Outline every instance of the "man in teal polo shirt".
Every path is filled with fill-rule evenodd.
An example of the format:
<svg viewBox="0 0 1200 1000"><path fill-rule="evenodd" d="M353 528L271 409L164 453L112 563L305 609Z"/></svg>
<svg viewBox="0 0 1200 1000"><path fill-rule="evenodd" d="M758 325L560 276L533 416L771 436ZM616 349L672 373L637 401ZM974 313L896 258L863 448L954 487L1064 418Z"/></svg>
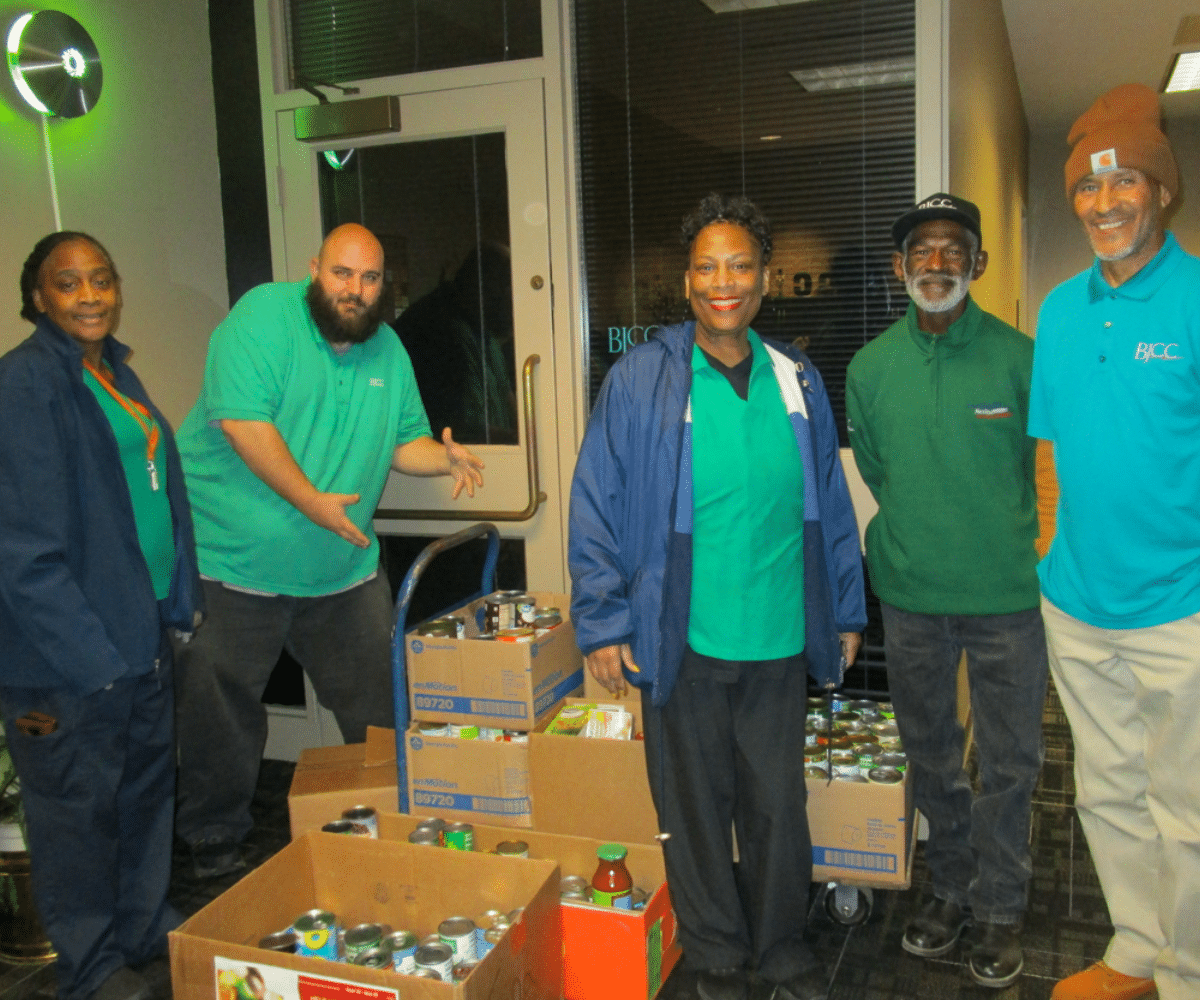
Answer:
<svg viewBox="0 0 1200 1000"><path fill-rule="evenodd" d="M1200 262L1164 229L1164 211L1178 192L1179 172L1169 142L1160 130L1157 96L1145 86L1129 84L1108 92L1075 122L1068 141L1074 148L1065 168L1066 193L1097 257L1092 267L1055 288L1044 301L1038 323L1028 432L1053 443L1060 488L1056 536L1039 570L1052 674L1074 735L1077 808L1115 929L1103 960L1057 984L1054 1000L1128 1000L1157 991L1161 1000L1200 996L1200 706Z"/></svg>
<svg viewBox="0 0 1200 1000"><path fill-rule="evenodd" d="M383 248L367 229L350 223L331 231L310 266L310 281L262 285L245 295L213 334L200 398L180 430L179 442L197 529L197 550L208 603L208 622L176 656L180 768L177 834L191 846L197 876L213 876L242 866L238 845L252 827L249 809L268 728L260 698L273 668L285 646L305 669L322 704L334 713L346 742L362 742L367 724L391 725L393 706L390 669L391 595L371 521L391 469L418 476L452 475L454 497L480 483L482 463L443 430L443 444L433 441L406 351L395 336L376 336L390 305L383 281Z"/></svg>

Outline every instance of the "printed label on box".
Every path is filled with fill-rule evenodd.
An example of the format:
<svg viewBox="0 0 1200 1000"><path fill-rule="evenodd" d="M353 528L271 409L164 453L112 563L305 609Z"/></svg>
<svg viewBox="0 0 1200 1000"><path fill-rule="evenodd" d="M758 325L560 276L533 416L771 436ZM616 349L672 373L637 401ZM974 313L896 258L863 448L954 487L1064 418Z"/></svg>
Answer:
<svg viewBox="0 0 1200 1000"><path fill-rule="evenodd" d="M818 865L865 871L897 872L897 855L860 851L855 851L819 846L813 846L813 864Z"/></svg>
<svg viewBox="0 0 1200 1000"><path fill-rule="evenodd" d="M216 1000L398 1000L397 990L331 978L315 976L297 971L259 963L248 965L243 961L230 960L217 955L214 959Z"/></svg>
<svg viewBox="0 0 1200 1000"><path fill-rule="evenodd" d="M525 815L531 813L531 800L527 797L507 798L443 792L425 791L414 787L412 798L413 805L430 807L436 809L448 809L464 811L472 811L502 815Z"/></svg>
<svg viewBox="0 0 1200 1000"><path fill-rule="evenodd" d="M484 715L518 719L528 718L526 703L522 702L422 694L414 690L413 701L416 710L422 711Z"/></svg>

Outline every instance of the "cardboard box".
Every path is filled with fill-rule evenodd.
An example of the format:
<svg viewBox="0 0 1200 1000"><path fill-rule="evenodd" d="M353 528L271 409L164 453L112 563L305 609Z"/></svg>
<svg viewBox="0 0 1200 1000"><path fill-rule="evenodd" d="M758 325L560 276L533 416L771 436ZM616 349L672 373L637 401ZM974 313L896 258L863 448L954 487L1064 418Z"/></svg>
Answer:
<svg viewBox="0 0 1200 1000"><path fill-rule="evenodd" d="M292 839L296 839L307 831L320 829L324 824L341 817L343 811L357 805L369 805L381 812L395 812L398 804L394 730L368 726L366 743L303 750L295 770L288 796L288 804Z"/></svg>
<svg viewBox="0 0 1200 1000"><path fill-rule="evenodd" d="M626 844L628 853L626 863L636 885L651 894L643 911L626 911L583 904L562 905L563 980L562 993L565 1000L651 1000L682 955L671 906L661 848L656 844ZM519 838L529 845L530 857L557 861L563 874L575 874L590 878L597 865L596 850L607 841L527 830L517 834L506 828L475 825L475 851L492 851L499 842ZM420 820L416 817L393 814L380 815L380 838L404 840ZM526 863L518 859L504 859L516 864Z"/></svg>
<svg viewBox="0 0 1200 1000"><path fill-rule="evenodd" d="M534 828L542 831L633 844L654 844L659 830L657 816L650 793L642 740L607 740L533 732L529 742ZM640 700L622 703L634 716L634 733L642 732ZM586 704L587 699L567 698L564 704Z"/></svg>
<svg viewBox="0 0 1200 1000"><path fill-rule="evenodd" d="M887 888L906 888L910 884L915 831L911 786L906 773L904 782L895 785L869 784L807 779L808 803L807 807L813 854L813 880Z"/></svg>
<svg viewBox="0 0 1200 1000"><path fill-rule="evenodd" d="M178 1000L229 1000L231 990L226 978L244 976L246 968L256 968L279 1000L409 1000L482 1000L499 996L558 1000L562 973L558 866L552 861L527 861L515 866L506 858L417 847L413 845L317 832L304 835L256 869L169 934L173 997ZM257 949L256 943L268 933L290 926L295 917L314 907L332 910L345 926L376 921L423 935L434 932L439 922L450 916L524 907L524 913L466 980L456 984L400 976L394 972Z"/></svg>
<svg viewBox="0 0 1200 1000"><path fill-rule="evenodd" d="M422 815L435 815L449 820L469 822L484 822L498 826L527 827L532 825L529 748L528 744L427 736L420 733L415 722L406 734L406 752L410 811Z"/></svg>
<svg viewBox="0 0 1200 1000"><path fill-rule="evenodd" d="M288 814L292 824L292 840L311 830L318 830L331 821L341 818L343 810L355 806L372 806L382 813L396 813L396 739L393 730L367 726L367 743L351 743L343 747L319 747L301 751L288 795Z"/></svg>
<svg viewBox="0 0 1200 1000"><path fill-rule="evenodd" d="M583 663L568 612L569 597L551 592L530 592L540 606L556 606L562 611L563 623L529 642L509 643L477 640L482 627L485 599L480 599L452 612L464 618L467 638L461 640L416 635L412 630L405 637L411 715L414 720L451 722L529 731L540 721L554 714L561 699L582 689Z"/></svg>

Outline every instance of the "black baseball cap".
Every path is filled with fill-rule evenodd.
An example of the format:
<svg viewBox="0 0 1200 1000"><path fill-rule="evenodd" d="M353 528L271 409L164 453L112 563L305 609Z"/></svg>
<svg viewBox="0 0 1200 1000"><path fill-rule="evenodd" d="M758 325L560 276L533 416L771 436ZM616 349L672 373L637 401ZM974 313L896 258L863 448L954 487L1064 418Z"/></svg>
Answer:
<svg viewBox="0 0 1200 1000"><path fill-rule="evenodd" d="M945 219L959 223L976 236L982 246L982 240L979 209L975 204L949 194L938 192L926 198L900 216L893 224L891 232L896 248L901 251L905 239L912 229L921 224L928 221Z"/></svg>

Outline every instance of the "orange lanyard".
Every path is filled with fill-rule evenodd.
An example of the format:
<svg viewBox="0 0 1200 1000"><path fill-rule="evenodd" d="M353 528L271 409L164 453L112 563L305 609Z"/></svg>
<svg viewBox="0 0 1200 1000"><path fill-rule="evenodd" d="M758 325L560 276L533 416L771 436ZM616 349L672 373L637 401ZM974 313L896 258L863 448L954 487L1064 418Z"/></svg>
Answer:
<svg viewBox="0 0 1200 1000"><path fill-rule="evenodd" d="M85 358L83 365L118 404L135 419L147 439L147 468L152 492L160 489L154 457L160 437L160 430L153 417L145 406L121 394L110 381L111 376L106 370L99 368Z"/></svg>

